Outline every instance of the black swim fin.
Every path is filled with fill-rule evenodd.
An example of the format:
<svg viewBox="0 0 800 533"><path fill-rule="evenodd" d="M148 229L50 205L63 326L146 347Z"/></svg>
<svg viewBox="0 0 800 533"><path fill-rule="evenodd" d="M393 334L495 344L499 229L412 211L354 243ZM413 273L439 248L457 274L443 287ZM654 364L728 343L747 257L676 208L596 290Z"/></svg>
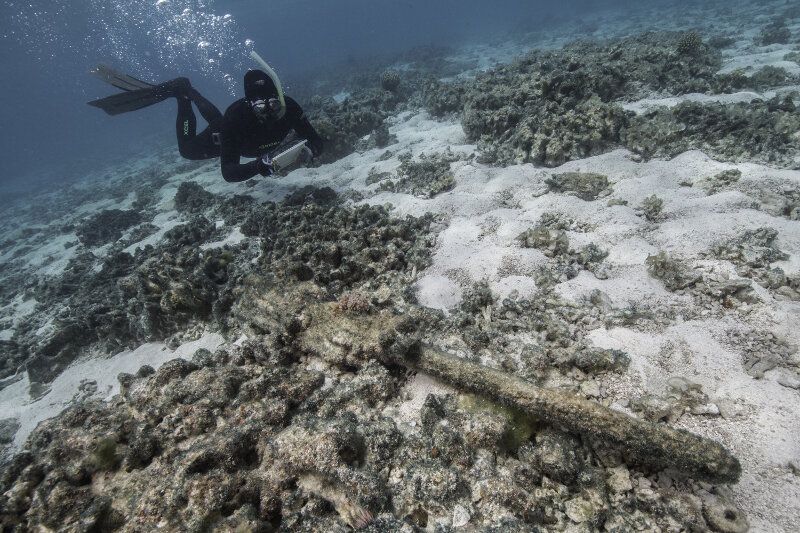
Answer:
<svg viewBox="0 0 800 533"><path fill-rule="evenodd" d="M156 86L144 89L129 90L129 91L90 101L88 104L101 109L110 115L115 115L137 110L160 102L172 96L168 93Z"/></svg>
<svg viewBox="0 0 800 533"><path fill-rule="evenodd" d="M89 71L93 76L120 89L128 91L153 87L154 85L132 77L117 70L107 65L100 63L95 70Z"/></svg>
<svg viewBox="0 0 800 533"><path fill-rule="evenodd" d="M103 109L108 115L115 115L140 109L162 101L171 97L189 97L191 85L188 79L184 77L174 79L157 85L153 85L115 71L106 66L106 70L91 71L93 74L102 73L101 79L117 87L125 90L125 92L91 101L87 104ZM143 88L135 88L135 84L143 84Z"/></svg>

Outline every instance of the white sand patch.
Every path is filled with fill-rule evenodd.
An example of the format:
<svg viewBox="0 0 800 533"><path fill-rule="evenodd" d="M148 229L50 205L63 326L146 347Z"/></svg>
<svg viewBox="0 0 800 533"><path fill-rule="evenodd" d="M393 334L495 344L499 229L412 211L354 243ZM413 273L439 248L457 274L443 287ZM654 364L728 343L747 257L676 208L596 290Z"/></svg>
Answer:
<svg viewBox="0 0 800 533"><path fill-rule="evenodd" d="M414 285L419 303L424 306L445 311L445 312L460 303L462 290L458 285L446 277L438 275L429 275L423 277L418 281Z"/></svg>
<svg viewBox="0 0 800 533"><path fill-rule="evenodd" d="M22 294L19 294L10 302L0 308L0 327L4 328L0 333L0 340L10 340L19 325L26 317L34 311L37 303L35 299L31 298L26 300Z"/></svg>
<svg viewBox="0 0 800 533"><path fill-rule="evenodd" d="M384 415L393 417L398 424L399 430L407 432L418 424L420 411L428 395L433 394L439 396L457 393L454 389L431 376L420 372L409 379L401 391L399 396L402 400L385 408Z"/></svg>
<svg viewBox="0 0 800 533"><path fill-rule="evenodd" d="M623 328L599 329L590 333L589 338L597 346L624 350L631 358L631 364L621 383L615 385L616 401L624 405L629 400L649 392L661 393L666 390L668 380L673 377L682 377L701 385L712 404L727 405L732 414L725 419L683 416L677 426L722 442L742 463L743 472L741 481L731 487L738 504L745 509L753 531L795 531L800 513L800 482L788 470L788 462L800 460L800 421L795 408L800 397L797 391L779 385L769 373L762 379L755 379L744 372L740 355L729 350L715 339L725 337L727 329L736 328L735 319L684 322L670 327L663 333L636 331Z"/></svg>
<svg viewBox="0 0 800 533"><path fill-rule="evenodd" d="M503 297L515 290L526 297L535 297L534 270L550 261L538 250L521 248L515 236L536 224L543 213L556 213L575 221L577 229L566 232L574 249L592 243L610 252L603 264L605 280L585 271L556 289L566 300L579 301L588 297L595 288L605 292L616 310L630 306L677 309L694 306L692 297L667 292L662 282L649 276L646 258L662 250L721 277L738 277L732 264L702 256L716 242L739 237L746 230L766 226L778 229L780 248L791 255L786 265L796 265L800 244L800 223L753 209L754 199L736 190L725 190L709 195L700 183L727 169L740 168L743 182L767 176L795 184L800 178L800 171L776 170L757 164L736 165L718 162L699 151L690 151L668 161L637 162L628 151L619 150L603 155L569 163L554 169L535 169L530 164L494 169L472 162L454 162L455 188L428 200L395 193L381 193L364 201L374 204L391 203L397 215L435 213L443 217L447 225L438 235L432 265L421 273L415 287L420 302L443 311L457 306L459 294L474 282L487 279L496 297ZM775 377L756 381L745 373L739 356L717 342L734 323L734 318L709 319L702 322L683 322L680 318L663 333L619 328L594 330L588 338L598 346L621 349L631 354L632 364L608 400L622 410L631 397L649 392L661 393L669 376L682 376L703 386L713 401L718 399L747 407L747 420L687 416L679 424L719 441L731 448L746 468L741 483L733 486L734 496L751 520L754 530L775 530L769 523L779 523L788 531L797 523L771 495L774 488L791 501L792 510L800 501L800 482L789 474L785 462L800 455L800 435L797 416L785 406L797 405L798 391L775 384ZM570 195L546 192L545 178L564 171L600 172L608 177L614 192L591 202ZM771 307L785 310L772 321L786 329L790 323L800 323L798 307L774 301L764 288L753 287L765 304L756 304L756 314L743 314L740 327L758 329L763 324L758 314ZM349 180L336 172L332 178L340 186L360 187L375 152L350 157ZM663 200L662 219L651 223L636 210L653 193ZM415 147L413 134L404 130L424 121L424 117L410 117L396 126L400 148ZM406 402L402 416L414 421L425 395L414 388L415 402ZM439 140L442 131L427 123L426 136ZM627 205L607 205L611 199L628 201ZM411 387L427 387L423 377ZM681 348L669 351L668 342ZM746 432L752 422L753 438Z"/></svg>
<svg viewBox="0 0 800 533"><path fill-rule="evenodd" d="M144 365L149 365L156 369L167 361L177 358L190 359L197 350L203 348L213 352L225 341L220 335L213 333L205 335L197 340L183 344L174 351L169 349L162 343L152 343L143 345L132 351L124 351L108 358L94 358L77 361L71 365L51 383L49 393L32 402L29 394L30 382L26 372L20 380L0 391L0 410L6 418L17 418L20 424L12 445L19 449L36 426L42 421L56 416L76 401L91 398L107 400L119 392L118 373L135 373Z"/></svg>
<svg viewBox="0 0 800 533"><path fill-rule="evenodd" d="M650 306L661 307L672 305L691 305L691 296L678 296L667 291L661 282L652 278L644 266L635 267L611 268L605 272L610 276L602 281L589 272L583 271L575 278L556 286L557 293L566 300L572 302L581 302L587 300L594 290L602 291L610 300L612 309L622 309L645 302Z"/></svg>
<svg viewBox="0 0 800 533"><path fill-rule="evenodd" d="M660 98L647 98L633 102L624 103L620 106L626 110L639 114L655 110L660 107L671 108L685 102L693 102L705 105L713 103L726 104L749 103L755 100L766 100L795 91L799 88L793 85L760 93L752 91L744 91L727 94L715 94L691 93L683 95ZM795 75L800 74L800 67L793 69L799 71Z"/></svg>
<svg viewBox="0 0 800 533"><path fill-rule="evenodd" d="M53 238L46 243L25 256L24 259L30 267L35 268L37 274L45 276L55 276L62 273L71 259L76 255L77 246L67 246L77 241L77 236L74 234L64 234Z"/></svg>
<svg viewBox="0 0 800 533"><path fill-rule="evenodd" d="M703 104L716 103L726 104L743 103L748 103L757 99L764 99L767 97L760 93L749 91L743 91L730 94L718 94L712 95L700 93L691 93L679 96L660 98L648 98L633 102L622 104L623 109L634 112L637 114L642 114L660 107L672 108L683 102L694 102Z"/></svg>
<svg viewBox="0 0 800 533"><path fill-rule="evenodd" d="M335 102L339 104L343 103L350 95L350 93L346 91L340 91L340 92L333 95L332 97Z"/></svg>
<svg viewBox="0 0 800 533"><path fill-rule="evenodd" d="M203 250L221 248L225 246L233 246L245 240L247 237L241 233L240 228L237 227L232 230L223 240L203 244L199 247Z"/></svg>
<svg viewBox="0 0 800 533"><path fill-rule="evenodd" d="M96 214L104 210L111 209L120 209L121 205L119 202L111 198L104 198L93 202L89 202L78 205L72 213L72 215L79 217L88 217Z"/></svg>
<svg viewBox="0 0 800 533"><path fill-rule="evenodd" d="M500 300L507 298L519 298L530 299L534 297L537 289L535 282L528 276L509 275L511 276L506 276L491 284L490 288L493 294Z"/></svg>
<svg viewBox="0 0 800 533"><path fill-rule="evenodd" d="M797 62L785 60L783 56L795 50L792 44L781 45L776 44L764 47L755 47L749 46L743 50L737 50L731 55L725 58L720 73L730 73L736 71L742 71L747 75L752 75L757 70L766 66L771 66L785 69L789 74L794 76L800 74L800 66Z"/></svg>
<svg viewBox="0 0 800 533"><path fill-rule="evenodd" d="M185 223L176 211L171 210L166 212L158 213L151 222L151 223L159 228L155 233L136 243L134 243L125 248L123 251L130 254L135 254L136 250L144 247L148 245L155 245L164 235L167 231Z"/></svg>
<svg viewBox="0 0 800 533"><path fill-rule="evenodd" d="M23 294L19 294L10 302L4 306L0 307L0 311L7 312L14 314L16 318L21 318L33 312L36 306L36 300L32 298L28 299L25 299Z"/></svg>

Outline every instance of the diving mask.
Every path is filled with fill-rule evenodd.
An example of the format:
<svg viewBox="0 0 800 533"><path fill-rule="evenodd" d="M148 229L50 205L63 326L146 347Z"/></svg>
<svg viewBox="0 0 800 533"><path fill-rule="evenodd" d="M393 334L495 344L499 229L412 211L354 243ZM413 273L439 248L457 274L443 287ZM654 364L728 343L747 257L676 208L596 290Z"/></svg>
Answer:
<svg viewBox="0 0 800 533"><path fill-rule="evenodd" d="M269 119L275 120L281 118L282 114L282 106L280 100L276 98L270 98L268 99L258 99L250 101L251 108L256 116L262 120Z"/></svg>

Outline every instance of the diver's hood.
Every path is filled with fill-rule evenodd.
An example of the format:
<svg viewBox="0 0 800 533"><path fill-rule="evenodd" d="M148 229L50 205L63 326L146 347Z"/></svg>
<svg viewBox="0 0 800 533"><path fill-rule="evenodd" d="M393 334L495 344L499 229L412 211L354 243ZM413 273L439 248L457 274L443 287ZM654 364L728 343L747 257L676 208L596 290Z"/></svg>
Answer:
<svg viewBox="0 0 800 533"><path fill-rule="evenodd" d="M244 77L244 88L245 98L249 100L253 100L275 98L279 98L279 91L271 77L266 73L260 70L249 70Z"/></svg>

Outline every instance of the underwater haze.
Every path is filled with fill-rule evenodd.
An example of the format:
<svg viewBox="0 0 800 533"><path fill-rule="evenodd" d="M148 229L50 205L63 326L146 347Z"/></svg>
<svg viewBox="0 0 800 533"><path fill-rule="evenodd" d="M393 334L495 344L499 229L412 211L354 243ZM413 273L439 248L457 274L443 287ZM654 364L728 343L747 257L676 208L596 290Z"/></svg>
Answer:
<svg viewBox="0 0 800 533"><path fill-rule="evenodd" d="M686 531L792 533L800 531L800 26L798 0L498 1L452 0L3 0L0 232L0 531L493 532ZM260 101L274 76L276 70L287 97ZM245 74L250 101L241 99Z"/></svg>
<svg viewBox="0 0 800 533"><path fill-rule="evenodd" d="M139 112L111 118L85 104L89 100L111 94L114 90L87 74L101 61L152 83L184 75L222 110L241 93L241 78L245 70L255 66L247 54L255 48L277 71L291 92L292 81L301 75L312 76L316 69L384 54L398 53L423 45L452 45L481 41L556 23L560 19L592 19L592 11L614 3L580 0L558 2L501 0L492 2L445 0L431 2L376 0L306 1L210 0L3 0L0 94L4 111L0 142L3 164L2 184L23 191L35 185L67 183L87 173L170 144L174 139L174 103L169 101Z"/></svg>

